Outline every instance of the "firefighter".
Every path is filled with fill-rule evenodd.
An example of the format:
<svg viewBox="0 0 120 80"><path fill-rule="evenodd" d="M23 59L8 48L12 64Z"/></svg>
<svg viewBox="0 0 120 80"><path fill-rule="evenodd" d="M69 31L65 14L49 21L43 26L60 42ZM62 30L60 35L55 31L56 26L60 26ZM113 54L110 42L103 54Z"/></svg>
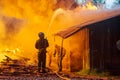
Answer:
<svg viewBox="0 0 120 80"><path fill-rule="evenodd" d="M45 69L46 67L46 51L47 53L46 49L49 45L48 40L44 38L44 34L45 33L42 32L38 33L39 39L36 41L35 48L38 49L38 72L42 71L43 73L47 71Z"/></svg>
<svg viewBox="0 0 120 80"><path fill-rule="evenodd" d="M57 59L58 71L62 71L62 62L64 55L65 57L66 51L63 47L56 45L55 46L54 58L57 54Z"/></svg>

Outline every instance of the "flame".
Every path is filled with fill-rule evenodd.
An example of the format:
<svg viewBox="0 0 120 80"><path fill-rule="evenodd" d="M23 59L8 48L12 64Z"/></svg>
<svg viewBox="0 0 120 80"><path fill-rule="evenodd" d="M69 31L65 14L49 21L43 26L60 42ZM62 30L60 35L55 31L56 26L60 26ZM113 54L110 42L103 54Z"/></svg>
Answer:
<svg viewBox="0 0 120 80"><path fill-rule="evenodd" d="M0 52L0 62L4 60L5 58L6 60L6 56L8 56L12 58L12 59L16 59L21 58L19 57L23 55L21 54L22 52L19 48L11 49L7 48L5 49L1 49Z"/></svg>
<svg viewBox="0 0 120 80"><path fill-rule="evenodd" d="M25 52L22 53L22 56L24 53L24 56L31 57L31 58L35 55L36 57L37 51L34 47L35 41L36 41L38 37L37 34L41 31L46 33L46 29L48 26L51 16L53 12L53 8L56 2L56 0L37 0L39 1L34 0L30 1L26 0L1 0L0 3L1 4L0 7L1 11L0 12L0 42L1 40L0 48L16 48L18 47ZM14 54L15 53L16 55L16 50L13 50L9 49L6 51L9 51ZM1 56L0 57L5 57L3 56L5 55ZM19 22L22 21L23 23ZM16 21L17 21L17 23L15 23ZM18 23L21 23L19 24L16 24ZM5 17L4 19L2 18ZM29 54L31 55L28 55Z"/></svg>
<svg viewBox="0 0 120 80"><path fill-rule="evenodd" d="M18 56L27 57L31 59L31 63L30 61L29 64L34 63L32 62L36 63L37 57L37 51L35 48L35 43L38 38L38 33L41 31L45 33L47 38L48 40L49 38L50 47L52 47L53 48L48 48L49 52L49 53L53 53L54 50L53 45L55 44L54 41L53 34L58 31L64 28L66 28L77 24L82 21L79 16L80 16L79 11L86 10L95 10L99 9L90 2L87 3L86 6L80 7L79 5L79 9L77 6L78 12L76 11L69 10L73 3L74 0L4 0L0 0L0 43L0 60L1 62L4 58L5 60L5 55L12 57L13 59L17 58L18 60ZM68 2L69 4L65 3ZM62 41L57 41L60 42ZM60 1L60 3L58 2ZM70 3L71 1L72 3Z"/></svg>
<svg viewBox="0 0 120 80"><path fill-rule="evenodd" d="M97 7L90 2L88 2L84 7L83 5L83 10L86 9L93 10L97 10Z"/></svg>

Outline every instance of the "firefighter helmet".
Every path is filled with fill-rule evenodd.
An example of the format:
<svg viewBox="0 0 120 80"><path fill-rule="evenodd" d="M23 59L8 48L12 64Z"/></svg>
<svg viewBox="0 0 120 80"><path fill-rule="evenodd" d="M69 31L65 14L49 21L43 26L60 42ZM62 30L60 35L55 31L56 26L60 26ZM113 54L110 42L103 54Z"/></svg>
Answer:
<svg viewBox="0 0 120 80"><path fill-rule="evenodd" d="M38 35L40 38L44 38L44 33L43 32L39 32Z"/></svg>

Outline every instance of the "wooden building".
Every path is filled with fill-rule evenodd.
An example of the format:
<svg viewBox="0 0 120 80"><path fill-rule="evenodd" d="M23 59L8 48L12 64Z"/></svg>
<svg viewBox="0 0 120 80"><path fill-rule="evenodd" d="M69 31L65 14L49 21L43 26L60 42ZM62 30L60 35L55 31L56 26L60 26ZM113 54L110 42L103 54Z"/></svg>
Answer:
<svg viewBox="0 0 120 80"><path fill-rule="evenodd" d="M115 71L119 73L120 75L120 52L119 48L117 48L120 44L118 44L120 39L120 9L115 9L117 10L109 11L108 11L103 14L96 15L93 20L88 20L76 26L73 26L58 32L55 35L55 41L59 41L59 43L56 42L56 44L60 45L66 49L67 51L66 57L68 58L63 59L63 68L65 68L65 66L69 66L70 67L66 67L71 71L79 71L85 69L97 69L103 71ZM59 40L57 39L61 39L61 41Z"/></svg>

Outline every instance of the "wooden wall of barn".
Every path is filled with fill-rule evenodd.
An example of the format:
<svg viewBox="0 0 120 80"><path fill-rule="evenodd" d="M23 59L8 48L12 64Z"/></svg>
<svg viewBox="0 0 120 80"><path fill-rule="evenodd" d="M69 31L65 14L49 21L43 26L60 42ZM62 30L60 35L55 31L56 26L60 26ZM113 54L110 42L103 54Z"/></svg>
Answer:
<svg viewBox="0 0 120 80"><path fill-rule="evenodd" d="M98 69L104 71L102 70L106 71L110 71L112 73L120 74L120 50L117 49L116 43L119 39L120 41L120 16L119 16L106 20L90 25L86 26L88 27L90 31L89 30L90 34L89 38L90 40L90 68L93 69Z"/></svg>
<svg viewBox="0 0 120 80"><path fill-rule="evenodd" d="M63 39L63 46L62 43L62 38L61 38L58 36L55 37L55 44L56 44L63 47L66 51L65 57L64 57L62 62L63 66L62 65L63 69L63 70L72 71L79 71L83 69L88 69L90 68L89 61L90 63L89 58L89 31L86 27L86 29L79 31L69 37L70 38ZM57 64L56 60L58 59L54 59L53 58L52 63Z"/></svg>
<svg viewBox="0 0 120 80"><path fill-rule="evenodd" d="M69 42L70 46L71 44L70 49L70 70L73 71L79 71L83 69L89 69L90 65L89 67L89 31L86 27L86 29L82 30L79 31L71 36L70 35Z"/></svg>

